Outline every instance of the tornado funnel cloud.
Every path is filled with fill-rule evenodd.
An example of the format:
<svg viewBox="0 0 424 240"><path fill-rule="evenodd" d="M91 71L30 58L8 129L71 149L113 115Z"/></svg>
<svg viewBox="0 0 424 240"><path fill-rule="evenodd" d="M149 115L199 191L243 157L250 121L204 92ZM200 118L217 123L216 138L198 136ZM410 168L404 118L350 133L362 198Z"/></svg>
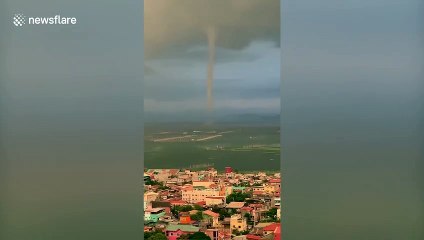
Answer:
<svg viewBox="0 0 424 240"><path fill-rule="evenodd" d="M212 111L214 107L213 94L213 79L215 59L215 54L216 34L216 30L214 26L210 26L207 30L208 47L208 51L209 59L208 57L207 78L207 101L208 111Z"/></svg>

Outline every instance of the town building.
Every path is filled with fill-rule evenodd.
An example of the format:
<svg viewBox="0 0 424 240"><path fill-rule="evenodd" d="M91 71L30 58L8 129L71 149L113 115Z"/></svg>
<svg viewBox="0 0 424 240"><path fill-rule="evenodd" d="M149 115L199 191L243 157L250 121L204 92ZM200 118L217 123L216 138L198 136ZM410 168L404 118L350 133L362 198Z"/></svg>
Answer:
<svg viewBox="0 0 424 240"><path fill-rule="evenodd" d="M149 209L145 210L144 214L144 218L145 222L154 222L154 223L158 222L159 218L165 215L165 209L163 208L152 208L154 209Z"/></svg>
<svg viewBox="0 0 424 240"><path fill-rule="evenodd" d="M152 202L157 200L159 195L159 193L153 192L148 192L144 193L144 199L143 203L144 205L144 209L146 209L150 207L151 203Z"/></svg>
<svg viewBox="0 0 424 240"><path fill-rule="evenodd" d="M225 207L228 209L240 210L243 206L244 208L245 203L243 202L231 202Z"/></svg>
<svg viewBox="0 0 424 240"><path fill-rule="evenodd" d="M220 196L220 192L218 189L214 189L202 187L187 187L183 189L182 190L182 200L187 202L190 203L194 203L202 201L206 202L206 198L209 197L216 197Z"/></svg>
<svg viewBox="0 0 424 240"><path fill-rule="evenodd" d="M209 197L205 197L205 205L208 206L221 205L225 204L225 198L226 200L225 196L220 196L214 197L216 196L213 196Z"/></svg>
<svg viewBox="0 0 424 240"><path fill-rule="evenodd" d="M169 240L175 240L182 235L189 234L191 234L199 231L199 227L197 227L190 225L174 224L169 224L166 228L165 230L165 234L168 239Z"/></svg>
<svg viewBox="0 0 424 240"><path fill-rule="evenodd" d="M205 234L211 238L211 240L222 240L219 237L219 230L217 229L206 229L205 232Z"/></svg>
<svg viewBox="0 0 424 240"><path fill-rule="evenodd" d="M219 221L219 214L211 211L209 210L207 210L203 212L203 214L204 218L207 224L214 228L216 228L220 226Z"/></svg>
<svg viewBox="0 0 424 240"><path fill-rule="evenodd" d="M157 181L162 182L166 182L168 179L174 177L172 176L177 176L177 174L181 171L178 169L149 169L148 171L147 169L146 175L150 176L151 179Z"/></svg>
<svg viewBox="0 0 424 240"><path fill-rule="evenodd" d="M232 215L230 219L230 230L232 231L236 230L240 232L248 230L247 229L247 222L245 218L239 214L234 214L236 215Z"/></svg>

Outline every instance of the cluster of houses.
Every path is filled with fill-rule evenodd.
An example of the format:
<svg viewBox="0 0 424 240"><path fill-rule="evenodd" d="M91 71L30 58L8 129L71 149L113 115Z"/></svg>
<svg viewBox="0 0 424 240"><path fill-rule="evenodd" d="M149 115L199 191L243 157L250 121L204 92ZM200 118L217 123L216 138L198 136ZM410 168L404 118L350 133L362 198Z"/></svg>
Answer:
<svg viewBox="0 0 424 240"><path fill-rule="evenodd" d="M178 240L181 236L201 232L207 235L212 240L228 240L232 239L243 240L260 240L264 239L275 240L280 239L281 233L280 219L281 215L281 178L280 173L271 174L262 172L252 173L238 173L227 167L223 173L218 173L217 169L210 168L206 170L199 171L172 169L149 169L144 172L144 232L162 232L168 240Z"/></svg>

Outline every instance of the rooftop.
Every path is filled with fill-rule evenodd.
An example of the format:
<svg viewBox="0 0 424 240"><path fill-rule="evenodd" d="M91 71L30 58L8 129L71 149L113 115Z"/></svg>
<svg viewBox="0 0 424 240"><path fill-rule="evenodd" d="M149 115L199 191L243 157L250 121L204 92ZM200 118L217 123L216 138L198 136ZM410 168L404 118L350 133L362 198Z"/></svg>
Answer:
<svg viewBox="0 0 424 240"><path fill-rule="evenodd" d="M207 210L202 213L213 217L219 217L219 214L209 210Z"/></svg>
<svg viewBox="0 0 424 240"><path fill-rule="evenodd" d="M269 183L281 183L281 179L271 179L270 178Z"/></svg>
<svg viewBox="0 0 424 240"><path fill-rule="evenodd" d="M166 231L175 231L180 230L186 232L197 232L199 231L199 227L197 227L190 225L173 224L169 224L166 228Z"/></svg>
<svg viewBox="0 0 424 240"><path fill-rule="evenodd" d="M271 224L263 228L265 229L262 230L267 231L275 231L280 225L280 223L274 223L272 224Z"/></svg>
<svg viewBox="0 0 424 240"><path fill-rule="evenodd" d="M161 208L151 208L153 209L149 209L145 210L145 212L156 213L165 209Z"/></svg>
<svg viewBox="0 0 424 240"><path fill-rule="evenodd" d="M251 234L247 234L249 235L246 235L246 239L251 240L260 240L261 238L262 237L255 235Z"/></svg>
<svg viewBox="0 0 424 240"><path fill-rule="evenodd" d="M245 203L243 202L231 202L225 207L228 208L241 208L243 207Z"/></svg>

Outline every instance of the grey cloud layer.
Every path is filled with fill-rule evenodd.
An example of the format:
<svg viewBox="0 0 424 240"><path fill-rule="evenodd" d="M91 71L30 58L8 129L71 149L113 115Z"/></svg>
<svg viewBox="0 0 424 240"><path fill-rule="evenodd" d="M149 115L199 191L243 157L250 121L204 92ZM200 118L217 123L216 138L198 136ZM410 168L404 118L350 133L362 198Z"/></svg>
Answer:
<svg viewBox="0 0 424 240"><path fill-rule="evenodd" d="M182 0L178 1L160 0L145 0L145 56L149 58L152 57L158 57L171 47L180 47L193 46L193 44L203 43L207 40L206 33L207 27L211 25L215 26L217 30L217 46L220 47L239 49L246 47L252 40L259 39L265 39L272 40L279 44L280 28L280 21L279 0L216 0L212 1L200 0Z"/></svg>

